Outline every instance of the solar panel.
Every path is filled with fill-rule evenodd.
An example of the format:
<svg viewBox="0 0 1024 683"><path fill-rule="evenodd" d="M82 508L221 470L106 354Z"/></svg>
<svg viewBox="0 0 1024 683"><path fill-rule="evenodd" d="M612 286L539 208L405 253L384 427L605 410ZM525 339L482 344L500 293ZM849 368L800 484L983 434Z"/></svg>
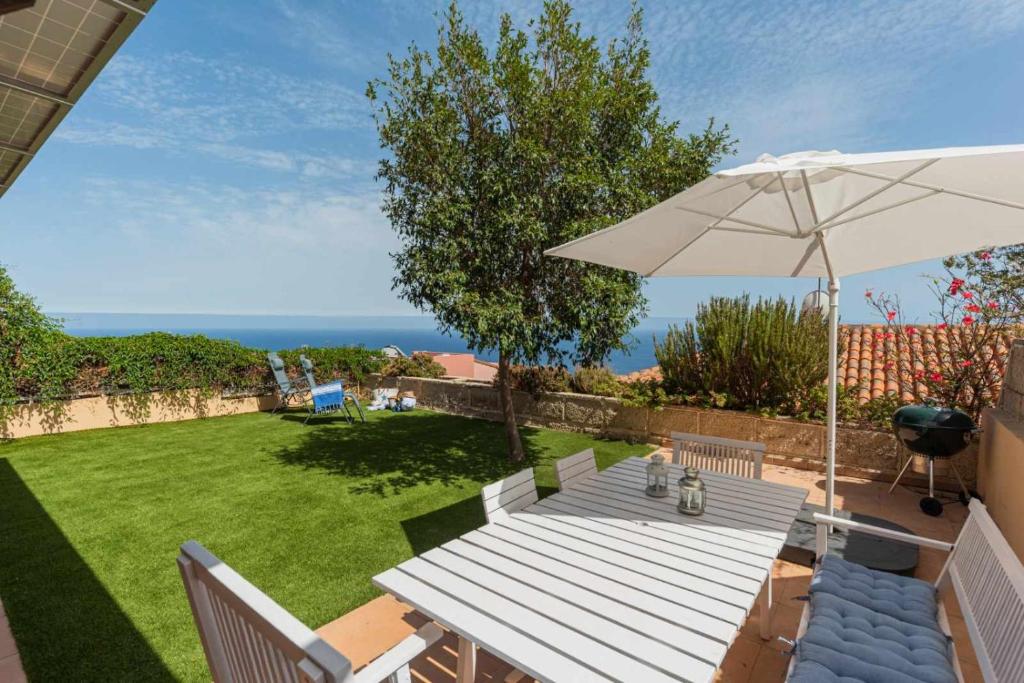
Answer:
<svg viewBox="0 0 1024 683"><path fill-rule="evenodd" d="M37 0L33 6L0 15L0 162L0 197L5 192L103 67L151 8L156 0Z"/></svg>

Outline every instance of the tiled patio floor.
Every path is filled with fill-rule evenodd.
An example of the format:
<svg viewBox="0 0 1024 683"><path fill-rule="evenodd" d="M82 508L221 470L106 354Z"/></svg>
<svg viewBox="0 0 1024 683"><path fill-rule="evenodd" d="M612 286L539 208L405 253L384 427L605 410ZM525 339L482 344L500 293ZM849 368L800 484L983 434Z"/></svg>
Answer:
<svg viewBox="0 0 1024 683"><path fill-rule="evenodd" d="M942 517L927 517L918 508L919 493L900 488L888 495L888 484L848 477L837 477L836 505L844 509L887 519L907 527L917 534L948 541L953 541L966 517L966 508L956 503L947 506ZM383 596L320 628L319 632L360 667L426 622L425 618L388 596ZM781 641L765 642L759 638L758 612L755 608L751 617L738 634L719 673L719 681L726 683L778 683L784 680L789 661ZM803 603L792 598L806 593L811 573L810 568L778 560L774 570L773 633L792 639L796 634ZM413 663L413 680L434 683L447 683L455 679L456 639L449 635ZM802 487L809 491L808 502L824 505L824 476L816 472L766 465L763 476L767 480ZM972 683L981 679L955 599L944 596L965 681ZM501 681L513 668L482 651L478 656L478 681ZM923 548L916 576L931 581L937 577L945 558L943 553Z"/></svg>

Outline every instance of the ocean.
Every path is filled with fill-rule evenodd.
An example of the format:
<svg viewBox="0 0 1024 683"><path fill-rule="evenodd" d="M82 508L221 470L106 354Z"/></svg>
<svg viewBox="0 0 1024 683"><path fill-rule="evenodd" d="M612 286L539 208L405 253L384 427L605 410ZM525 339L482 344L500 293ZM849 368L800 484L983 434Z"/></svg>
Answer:
<svg viewBox="0 0 1024 683"><path fill-rule="evenodd" d="M246 316L72 313L52 313L63 320L66 332L79 336L124 336L152 331L161 331L179 334L200 334L213 338L234 340L248 347L276 350L302 347L358 345L373 349L394 344L408 354L419 351L468 352L467 346L461 337L445 335L437 331L432 318L418 316L356 317L276 316ZM616 352L607 363L616 373L627 373L657 365L654 353L654 338L662 338L670 323L680 323L679 319L661 318L647 318L625 338L632 348L628 353ZM478 357L488 360L496 360L496 353L477 353Z"/></svg>

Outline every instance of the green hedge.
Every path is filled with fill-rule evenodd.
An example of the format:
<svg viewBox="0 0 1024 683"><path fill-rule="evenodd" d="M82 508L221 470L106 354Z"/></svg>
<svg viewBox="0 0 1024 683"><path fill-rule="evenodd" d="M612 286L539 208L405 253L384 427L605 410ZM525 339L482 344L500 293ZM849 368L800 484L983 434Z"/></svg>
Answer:
<svg viewBox="0 0 1024 683"><path fill-rule="evenodd" d="M158 332L121 337L75 337L59 331L51 331L22 346L14 372L14 394L3 399L46 401L83 395L176 390L199 388L219 390L258 390L274 386L264 351L243 346L235 341L213 339L200 335L180 335ZM318 381L341 377L351 382L362 382L368 373L379 371L384 361L382 352L359 347L283 349L280 353L291 374L299 376L298 357L302 352L314 362Z"/></svg>

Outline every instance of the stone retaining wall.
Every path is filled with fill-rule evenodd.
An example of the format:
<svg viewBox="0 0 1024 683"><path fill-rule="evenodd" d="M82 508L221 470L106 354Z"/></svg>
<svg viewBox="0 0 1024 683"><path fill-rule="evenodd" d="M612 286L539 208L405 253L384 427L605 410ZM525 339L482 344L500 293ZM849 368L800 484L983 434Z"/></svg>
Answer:
<svg viewBox="0 0 1024 683"><path fill-rule="evenodd" d="M187 420L270 410L276 403L276 395L225 396L197 390L176 392L159 392L113 396L96 396L44 404L22 404L14 406L7 418L0 417L0 438L7 439L101 428Z"/></svg>
<svg viewBox="0 0 1024 683"><path fill-rule="evenodd" d="M653 409L625 406L617 399L567 393L552 393L534 397L524 392L514 392L515 410L519 424L603 435L612 438L661 443L669 440L672 430L763 442L767 445L767 462L808 469L823 470L825 464L826 434L825 425L780 418L766 418L741 412L683 407ZM445 412L495 421L501 421L497 392L492 386L466 381L417 378L377 378L371 380L369 387L383 386L413 392L421 406ZM837 473L883 480L893 480L909 456L892 434L861 428L839 427L837 438ZM955 461L969 484L974 485L978 448L973 445ZM937 472L937 485L952 490L955 482ZM904 480L921 483L922 479L909 473Z"/></svg>

